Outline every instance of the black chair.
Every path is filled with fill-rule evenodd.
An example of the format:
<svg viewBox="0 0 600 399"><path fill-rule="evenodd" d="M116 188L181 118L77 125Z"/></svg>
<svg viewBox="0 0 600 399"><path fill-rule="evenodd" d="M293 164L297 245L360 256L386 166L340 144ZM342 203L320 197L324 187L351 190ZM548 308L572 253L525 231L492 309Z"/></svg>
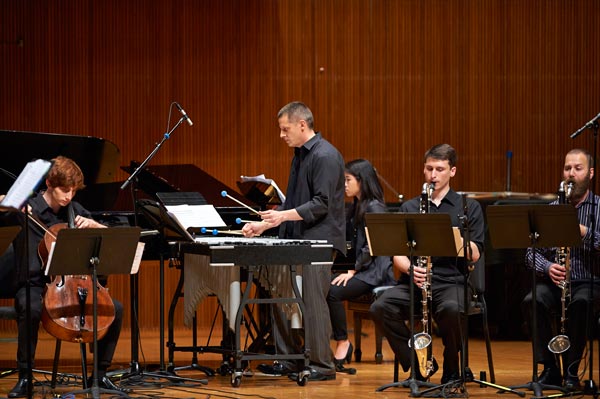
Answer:
<svg viewBox="0 0 600 399"><path fill-rule="evenodd" d="M485 257L482 253L474 269L470 274L469 281L469 285L471 293L470 298L470 303L468 309L468 316L481 315L482 319L482 326L486 347L487 356L490 380L491 383L495 383L495 375L494 371L490 335L488 326L487 307L484 296L485 290Z"/></svg>
<svg viewBox="0 0 600 399"><path fill-rule="evenodd" d="M383 286L381 287L377 287L370 293L347 301L347 309L353 311L354 335L354 360L357 362L361 362L362 358L362 351L361 347L362 341L362 323L363 319L370 319L369 310L371 305L376 299L380 293L389 288L389 286ZM375 325L375 338L376 342L375 359L376 364L381 364L383 361L382 344L383 336L380 330Z"/></svg>

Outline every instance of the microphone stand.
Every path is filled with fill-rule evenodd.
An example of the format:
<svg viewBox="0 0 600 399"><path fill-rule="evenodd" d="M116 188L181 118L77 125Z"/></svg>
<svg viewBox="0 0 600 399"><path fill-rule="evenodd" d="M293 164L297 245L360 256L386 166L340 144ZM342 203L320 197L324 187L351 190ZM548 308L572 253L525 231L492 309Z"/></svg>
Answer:
<svg viewBox="0 0 600 399"><path fill-rule="evenodd" d="M130 310L131 312L131 368L127 377L144 374L153 377L161 377L163 375L144 372L140 369L138 352L139 342L139 332L137 320L138 313L139 282L137 273L130 276L131 302ZM164 331L164 256L161 251L160 258L159 296L160 318L159 324L160 366L160 372L166 372L164 360L164 344L165 340ZM184 114L178 121L163 137L161 141L157 143L154 149L121 186L120 189L123 190L133 181L137 181L137 176L145 167L161 148L165 141L169 139L171 134L185 121L190 119ZM137 227L138 224L137 216L138 214L135 184L131 186L134 210L134 222ZM172 373L168 373L170 379L174 379L185 381L200 382L207 385L207 380L201 380L185 378L172 375Z"/></svg>
<svg viewBox="0 0 600 399"><path fill-rule="evenodd" d="M596 216L598 211L597 207L598 205L594 196L590 217L591 221L591 247L588 262L590 266L590 287L588 299L588 320L592 321L594 314L593 310L594 296L594 271L593 253L596 249L595 246L596 224L597 223ZM586 331L588 339L589 351L589 379L583 382L584 387L583 391L585 395L590 395L597 396L598 388L593 379L593 356L594 338L590 331L590 326L586 326L588 327ZM591 153L595 162L597 158L597 149L600 113L591 120L575 132L570 137L573 139L588 129L592 129L593 139L593 149ZM589 185L595 188L596 180L595 173L592 178L593 184ZM593 194L597 191L593 189ZM587 165L590 167L593 165Z"/></svg>
<svg viewBox="0 0 600 399"><path fill-rule="evenodd" d="M383 182L386 187L394 194L397 199L398 204L401 204L403 201L403 195L398 193L384 177L376 170L375 170L379 179Z"/></svg>

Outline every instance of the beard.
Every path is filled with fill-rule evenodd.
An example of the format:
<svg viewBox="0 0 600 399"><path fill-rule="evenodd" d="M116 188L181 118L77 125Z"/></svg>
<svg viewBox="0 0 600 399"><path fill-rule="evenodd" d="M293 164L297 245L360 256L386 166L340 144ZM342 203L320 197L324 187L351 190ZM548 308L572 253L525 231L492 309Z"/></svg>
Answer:
<svg viewBox="0 0 600 399"><path fill-rule="evenodd" d="M576 181L568 178L567 182L573 183L573 186L570 198L570 202L578 203L585 195L588 190L590 185L591 177L590 172L580 181Z"/></svg>

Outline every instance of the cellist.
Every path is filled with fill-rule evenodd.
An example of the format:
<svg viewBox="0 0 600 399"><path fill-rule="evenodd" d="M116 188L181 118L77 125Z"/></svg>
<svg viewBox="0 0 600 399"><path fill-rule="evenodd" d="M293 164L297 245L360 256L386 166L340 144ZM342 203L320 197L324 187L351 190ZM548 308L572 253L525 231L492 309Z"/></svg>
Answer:
<svg viewBox="0 0 600 399"><path fill-rule="evenodd" d="M58 156L53 160L53 165L48 173L45 183L47 187L45 191L41 191L28 201L28 209L32 216L47 227L60 223L68 223L68 208L72 207L74 215L73 222L75 228L96 228L107 227L92 219L90 212L73 199L77 191L84 188L84 176L78 165L72 160L66 157ZM45 231L34 223L29 223L29 261L32 335L30 340L33 368L38 337L38 333L42 312L42 304L44 289L49 280L44 273L42 262L37 252L39 243L43 240ZM26 288L23 281L18 288L15 297L15 305L18 315L18 335L17 366L19 370L19 380L7 396L10 398L26 397L27 393L27 367L28 363L27 354L27 330L29 326L26 317ZM112 299L115 311L115 318L104 337L98 341L98 380L101 388L118 389L106 376L106 372L111 363L117 344L122 324L123 306L119 301ZM16 244L15 248L24 247ZM17 255L17 259L24 257Z"/></svg>

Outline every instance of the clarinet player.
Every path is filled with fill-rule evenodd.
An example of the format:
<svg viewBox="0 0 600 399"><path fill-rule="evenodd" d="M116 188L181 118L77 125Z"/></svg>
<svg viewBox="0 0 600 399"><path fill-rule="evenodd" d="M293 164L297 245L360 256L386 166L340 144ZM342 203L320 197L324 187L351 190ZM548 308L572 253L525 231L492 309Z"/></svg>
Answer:
<svg viewBox="0 0 600 399"><path fill-rule="evenodd" d="M460 313L463 308L463 296L465 258L445 257L430 257L433 273L431 279L431 316L436 322L444 345L442 385L460 378L458 354L461 346L460 325ZM406 323L410 314L409 276L410 260L402 255L393 258L395 272L400 273L401 283L385 291L380 298L373 303L370 309L370 314L375 323L380 327L405 372L411 368L411 356L408 344L411 337L411 332ZM460 227L463 214L462 197L450 187L450 180L455 176L457 157L455 149L446 143L432 146L425 154L423 171L426 185L435 185L428 206L428 213L449 213L453 226ZM467 199L470 238L469 261L476 262L483 250L484 238L484 221L480 205L472 199ZM421 288L427 279L426 268L416 264L414 258L415 315L421 314ZM417 196L401 206L401 212L421 213L421 197ZM428 376L423 376L419 369L419 364L414 365L416 379L425 381L438 370L434 361L434 366Z"/></svg>
<svg viewBox="0 0 600 399"><path fill-rule="evenodd" d="M600 278L598 274L599 263L597 250L600 246L599 197L590 190L590 182L594 175L593 159L589 152L582 149L573 149L566 154L562 175L561 187L567 186L567 201L577 209L582 244L567 251L569 255L570 273L566 274L566 261L557 261L557 249L540 249L536 251L535 267L544 278L537 279L536 291L537 303L537 346L534 350L535 361L543 366L543 370L538 379L539 384L554 386L563 386L568 390L576 390L580 389L579 366L586 343L587 331L592 329L596 322L587 318L590 302L590 284L591 270L594 270L594 285L593 290L594 314L597 315L600 308ZM571 348L557 356L548 349L549 342L555 337L562 323ZM566 321L560 322L562 304L561 298L565 281L569 281L570 297L566 306ZM523 301L523 311L526 321L531 322L532 295L530 291ZM534 263L533 252L530 248L527 252L527 263L530 268ZM594 239L595 243L592 247L592 216L595 212L596 217ZM563 363L563 371L559 367L559 363ZM559 204L558 199L551 204Z"/></svg>

